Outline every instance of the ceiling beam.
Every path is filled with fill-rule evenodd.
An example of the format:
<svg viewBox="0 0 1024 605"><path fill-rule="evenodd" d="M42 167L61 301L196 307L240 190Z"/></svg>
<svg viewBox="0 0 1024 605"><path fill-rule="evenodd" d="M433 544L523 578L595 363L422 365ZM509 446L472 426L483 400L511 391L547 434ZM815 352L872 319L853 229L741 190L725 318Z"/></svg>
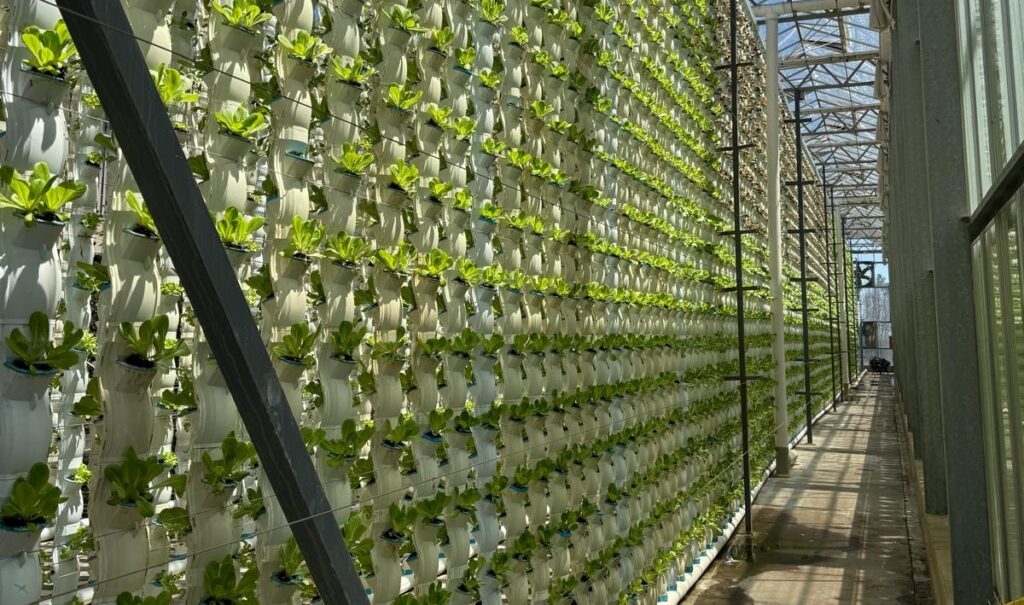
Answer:
<svg viewBox="0 0 1024 605"><path fill-rule="evenodd" d="M803 68L811 66L864 61L873 61L878 59L879 51L863 51L865 52L834 54L821 56L801 57L788 57L781 60L779 65L780 69L792 69Z"/></svg>
<svg viewBox="0 0 1024 605"><path fill-rule="evenodd" d="M862 87L873 87L875 84L874 80L864 80L845 83L824 84L808 86L801 86L797 88L786 88L786 94L793 94L798 90L805 93L842 89Z"/></svg>
<svg viewBox="0 0 1024 605"><path fill-rule="evenodd" d="M861 141L824 142L808 144L807 147L811 149L832 148L846 147L869 146L879 145L881 142L877 140L864 140Z"/></svg>
<svg viewBox="0 0 1024 605"><path fill-rule="evenodd" d="M810 108L806 110L802 110L802 114L809 115L819 115L836 113L864 111L878 110L881 104L875 103L865 104Z"/></svg>

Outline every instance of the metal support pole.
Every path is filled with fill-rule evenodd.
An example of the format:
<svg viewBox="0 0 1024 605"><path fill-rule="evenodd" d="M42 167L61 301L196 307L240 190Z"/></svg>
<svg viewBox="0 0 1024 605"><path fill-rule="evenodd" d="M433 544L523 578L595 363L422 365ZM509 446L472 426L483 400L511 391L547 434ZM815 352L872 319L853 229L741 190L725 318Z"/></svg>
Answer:
<svg viewBox="0 0 1024 605"><path fill-rule="evenodd" d="M742 238L743 233L740 194L740 156L741 150L739 138L739 105L738 8L738 0L730 0L730 42L731 108L732 130L731 134L733 213L733 230L732 234L734 246L736 282L739 387L740 399L745 516L744 525L746 536L746 554L748 560L753 560L752 529L752 496L750 470L749 437L748 384L745 333L745 290L742 259L743 255Z"/></svg>
<svg viewBox="0 0 1024 605"><path fill-rule="evenodd" d="M778 17L770 16L766 23L766 41L767 127L768 180L767 189L769 268L773 341L774 376L774 407L776 462L776 475L786 477L789 473L789 426L787 394L785 304L783 284L783 271L782 206L780 199L780 108L778 62Z"/></svg>
<svg viewBox="0 0 1024 605"><path fill-rule="evenodd" d="M936 323L943 328L937 331L939 372L938 377L943 422L947 485L951 494L969 494L977 496L948 498L954 602L958 605L979 605L989 602L994 591L989 526L987 494L983 421L976 325L974 321L974 303L971 240L963 220L967 215L969 194L964 179L965 166L960 71L948 68L959 61L957 45L949 43L957 37L957 8L951 3L928 3L926 10L919 10L926 150L933 260L943 269L934 273Z"/></svg>
<svg viewBox="0 0 1024 605"><path fill-rule="evenodd" d="M806 225L804 194L803 148L801 109L803 98L803 91L797 90L794 95L795 103L795 129L797 156L796 160L798 216L798 245L800 261L800 279L803 353L802 357L804 374L804 397L806 420L806 435L808 444L813 443L813 418L810 367L809 329L808 316L807 276Z"/></svg>
<svg viewBox="0 0 1024 605"><path fill-rule="evenodd" d="M823 230L825 235L826 267L827 296L828 304L829 350L831 386L830 395L834 412L836 408L836 357L834 333L834 327L835 323L832 279L833 275L832 262L829 260L834 251L831 247L832 216L830 199L834 202L834 188L827 184L825 164L822 164L823 201L825 226Z"/></svg>
<svg viewBox="0 0 1024 605"><path fill-rule="evenodd" d="M146 64L121 3L104 0L58 0L62 15L129 165L192 304L275 493L301 549L325 604L369 603L363 587L279 381L245 299Z"/></svg>
<svg viewBox="0 0 1024 605"><path fill-rule="evenodd" d="M837 286L839 317L839 324L837 328L839 332L839 360L842 389L844 400L848 397L851 378L849 370L848 335L847 282L846 278L847 272L845 253L845 220L841 214L841 209L834 207L833 212L835 216L834 220L840 228L836 234L834 248Z"/></svg>

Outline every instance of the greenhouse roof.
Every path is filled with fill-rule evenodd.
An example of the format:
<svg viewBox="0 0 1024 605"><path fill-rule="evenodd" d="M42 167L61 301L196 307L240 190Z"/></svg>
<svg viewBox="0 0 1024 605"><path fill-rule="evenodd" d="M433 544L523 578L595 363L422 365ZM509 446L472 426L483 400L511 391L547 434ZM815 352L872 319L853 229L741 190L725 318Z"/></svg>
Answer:
<svg viewBox="0 0 1024 605"><path fill-rule="evenodd" d="M887 70L885 66L888 45L876 28L887 20L888 13L881 0L836 3L836 7L853 4L852 8L835 8L805 12L799 10L801 3L788 0L749 0L752 6L775 4L794 7L779 17L779 58L781 85L791 111L795 110L797 91L802 91L801 115L809 121L803 125L804 140L812 161L818 168L818 179L824 169L826 183L834 186L835 203L843 212L848 240L853 249L877 249L882 245L884 219L881 204L885 183L884 169L888 135ZM764 20L759 18L761 36L766 36Z"/></svg>

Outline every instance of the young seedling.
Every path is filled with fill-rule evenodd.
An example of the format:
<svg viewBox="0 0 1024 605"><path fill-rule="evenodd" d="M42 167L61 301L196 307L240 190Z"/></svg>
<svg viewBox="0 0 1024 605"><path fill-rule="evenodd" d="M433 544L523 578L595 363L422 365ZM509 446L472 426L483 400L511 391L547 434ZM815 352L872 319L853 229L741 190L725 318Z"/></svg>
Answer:
<svg viewBox="0 0 1024 605"><path fill-rule="evenodd" d="M214 116L222 132L251 141L255 139L255 135L270 127L265 116L261 111L251 111L244 106L240 106L231 113L223 111L216 112Z"/></svg>
<svg viewBox="0 0 1024 605"><path fill-rule="evenodd" d="M321 57L331 53L333 49L325 44L320 38L304 30L297 30L293 39L281 34L277 35L277 40L281 47L288 51L290 56L299 60L309 62L313 62Z"/></svg>
<svg viewBox="0 0 1024 605"><path fill-rule="evenodd" d="M327 239L325 246L325 256L335 262L348 266L354 266L369 255L369 245L363 238L356 236L352 236L344 233L340 233Z"/></svg>
<svg viewBox="0 0 1024 605"><path fill-rule="evenodd" d="M182 76L180 71L162 63L154 76L154 82L165 106L188 105L197 102L200 94L192 91L192 81Z"/></svg>
<svg viewBox="0 0 1024 605"><path fill-rule="evenodd" d="M21 33L21 40L30 56L22 62L27 68L38 73L66 80L79 54L62 19L57 21L53 30L46 29L31 25L23 29Z"/></svg>
<svg viewBox="0 0 1024 605"><path fill-rule="evenodd" d="M136 222L128 231L143 237L155 239L159 237L155 222L140 194L130 190L125 192L125 200L130 209L135 213Z"/></svg>
<svg viewBox="0 0 1024 605"><path fill-rule="evenodd" d="M261 3L256 0L233 0L229 8L217 0L213 0L212 7L216 12L220 14L226 23L231 26L249 31L253 31L257 26L271 19L272 15L268 12L264 12L261 7Z"/></svg>
<svg viewBox="0 0 1024 605"><path fill-rule="evenodd" d="M403 6L397 4L392 6L391 10L387 12L391 22L391 26L410 34L420 33L427 30L419 25L420 21L419 16Z"/></svg>
<svg viewBox="0 0 1024 605"><path fill-rule="evenodd" d="M362 147L354 143L349 142L342 145L342 153L338 156L331 157L337 171L354 176L363 176L366 170L375 160L374 155L368 151L364 151Z"/></svg>
<svg viewBox="0 0 1024 605"><path fill-rule="evenodd" d="M288 244L281 253L282 256L290 257L305 261L317 255L318 251L326 236L326 227L319 221L315 219L304 220L296 214L292 219L292 224L290 232L290 239Z"/></svg>
<svg viewBox="0 0 1024 605"><path fill-rule="evenodd" d="M403 112L410 112L415 106L423 94L423 92L413 90L406 85L400 85L395 82L389 85L385 99L387 105Z"/></svg>
<svg viewBox="0 0 1024 605"><path fill-rule="evenodd" d="M420 175L419 171L414 165L408 164L403 160L399 160L388 168L391 178L391 182L389 187L399 190L407 194L411 194L415 193L419 180Z"/></svg>
<svg viewBox="0 0 1024 605"><path fill-rule="evenodd" d="M348 321L341 321L338 328L330 333L330 341L331 345L334 350L333 354L337 359L350 362L354 360L354 355L360 345L363 341L367 333L367 329L352 322Z"/></svg>
<svg viewBox="0 0 1024 605"><path fill-rule="evenodd" d="M454 261L446 252L440 249L435 249L424 255L419 256L415 272L419 275L439 279L453 265Z"/></svg>
<svg viewBox="0 0 1024 605"><path fill-rule="evenodd" d="M509 19L505 14L506 6L502 0L480 0L479 8L482 20L495 26L498 26Z"/></svg>

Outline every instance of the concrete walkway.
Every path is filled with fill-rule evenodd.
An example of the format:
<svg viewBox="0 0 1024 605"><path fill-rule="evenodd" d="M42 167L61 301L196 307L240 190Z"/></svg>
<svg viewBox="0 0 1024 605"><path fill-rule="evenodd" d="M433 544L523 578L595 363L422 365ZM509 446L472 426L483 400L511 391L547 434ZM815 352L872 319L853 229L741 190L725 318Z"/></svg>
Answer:
<svg viewBox="0 0 1024 605"><path fill-rule="evenodd" d="M854 391L852 400L822 418L814 429L815 444L802 443L793 451L797 457L789 478L770 478L754 504L754 563L742 561L744 549L734 543L744 538L738 534L683 603L783 605L878 603L915 605L932 603L912 486L906 483L905 461L896 422L897 409L890 376L868 374Z"/></svg>

